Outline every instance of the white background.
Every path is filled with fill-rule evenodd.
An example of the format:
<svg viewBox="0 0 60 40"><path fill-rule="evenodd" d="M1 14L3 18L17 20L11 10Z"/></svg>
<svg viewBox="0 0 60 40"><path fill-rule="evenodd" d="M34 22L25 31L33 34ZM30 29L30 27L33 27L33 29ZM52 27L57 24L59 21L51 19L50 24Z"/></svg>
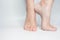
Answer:
<svg viewBox="0 0 60 40"><path fill-rule="evenodd" d="M50 31L51 32L46 31L42 31L42 30L38 28L39 29L35 32L29 32L24 30L23 28L26 16L26 5L25 0L0 0L0 40L60 40L60 0L55 0L52 11L51 16L51 24L56 26L58 30L56 32L52 32ZM37 15L36 19L37 17L37 25L40 26L41 19L39 15ZM35 0L35 3L39 2L39 0Z"/></svg>

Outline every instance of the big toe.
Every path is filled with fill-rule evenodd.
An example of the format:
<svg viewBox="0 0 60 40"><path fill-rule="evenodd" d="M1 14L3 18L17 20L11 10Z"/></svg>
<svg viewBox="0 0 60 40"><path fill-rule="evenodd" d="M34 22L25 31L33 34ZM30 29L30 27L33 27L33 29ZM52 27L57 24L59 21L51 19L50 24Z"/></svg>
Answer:
<svg viewBox="0 0 60 40"><path fill-rule="evenodd" d="M33 26L32 31L36 31L37 29L38 28L34 27Z"/></svg>

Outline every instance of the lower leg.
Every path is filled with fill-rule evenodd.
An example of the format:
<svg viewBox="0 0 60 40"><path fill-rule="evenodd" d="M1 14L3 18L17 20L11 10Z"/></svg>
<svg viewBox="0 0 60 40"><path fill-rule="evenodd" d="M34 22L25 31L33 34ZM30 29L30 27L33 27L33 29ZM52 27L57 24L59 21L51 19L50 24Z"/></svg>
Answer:
<svg viewBox="0 0 60 40"><path fill-rule="evenodd" d="M27 11L26 19L24 29L27 30L32 31L36 31L36 18L35 20L36 16L36 15L34 11L34 0L26 0L26 5L27 3L26 7L27 6L26 12Z"/></svg>

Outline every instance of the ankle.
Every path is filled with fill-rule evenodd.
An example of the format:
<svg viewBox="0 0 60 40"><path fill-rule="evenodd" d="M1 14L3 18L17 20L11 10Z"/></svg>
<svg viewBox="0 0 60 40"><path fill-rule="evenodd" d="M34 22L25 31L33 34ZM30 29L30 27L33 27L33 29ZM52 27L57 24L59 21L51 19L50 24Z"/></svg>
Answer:
<svg viewBox="0 0 60 40"><path fill-rule="evenodd" d="M40 3L42 7L46 7L44 6L49 5L53 4L54 0L42 0Z"/></svg>

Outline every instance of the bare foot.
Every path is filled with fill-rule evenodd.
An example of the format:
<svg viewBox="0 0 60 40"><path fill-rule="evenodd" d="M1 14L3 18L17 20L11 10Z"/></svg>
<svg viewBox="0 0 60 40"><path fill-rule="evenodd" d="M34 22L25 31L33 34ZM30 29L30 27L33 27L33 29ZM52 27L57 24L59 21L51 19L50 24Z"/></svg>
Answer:
<svg viewBox="0 0 60 40"><path fill-rule="evenodd" d="M51 25L45 25L47 26L42 26L41 29L45 31L56 31L57 29L57 28Z"/></svg>
<svg viewBox="0 0 60 40"><path fill-rule="evenodd" d="M28 17L27 20L26 19L24 29L28 31L36 31L37 29L36 24L33 20L33 23L32 20L28 20Z"/></svg>
<svg viewBox="0 0 60 40"><path fill-rule="evenodd" d="M42 21L43 23L46 23L48 25L44 26L45 24L42 24L41 29L45 31L46 30L46 31L56 31L57 28L51 25L51 24L46 23L47 20L46 19L44 20L45 22ZM45 14L41 14L44 13L44 12L47 13L47 12L45 12L45 9L43 11L41 5L39 3L35 5L35 12L37 12L41 17L42 18L43 15L46 18L48 17ZM42 19L43 20L43 19Z"/></svg>

